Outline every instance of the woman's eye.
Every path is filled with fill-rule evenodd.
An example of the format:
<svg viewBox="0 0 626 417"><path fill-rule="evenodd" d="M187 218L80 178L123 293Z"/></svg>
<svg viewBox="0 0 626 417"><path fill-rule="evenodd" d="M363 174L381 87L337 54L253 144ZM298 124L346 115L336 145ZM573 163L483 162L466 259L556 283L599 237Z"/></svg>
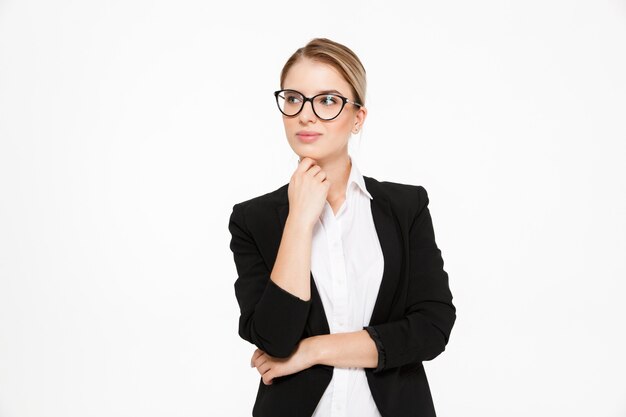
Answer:
<svg viewBox="0 0 626 417"><path fill-rule="evenodd" d="M297 96L291 95L287 95L286 100L287 102L291 103L295 103L300 101L300 98Z"/></svg>
<svg viewBox="0 0 626 417"><path fill-rule="evenodd" d="M328 106L331 105L335 104L337 103L337 99L334 96L330 95L329 96L325 96L320 99L321 103Z"/></svg>

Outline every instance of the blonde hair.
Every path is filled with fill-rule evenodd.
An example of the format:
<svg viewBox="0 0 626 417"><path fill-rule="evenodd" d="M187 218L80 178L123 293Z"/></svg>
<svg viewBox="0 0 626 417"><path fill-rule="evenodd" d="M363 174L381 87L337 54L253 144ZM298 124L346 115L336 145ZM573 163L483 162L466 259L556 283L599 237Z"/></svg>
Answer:
<svg viewBox="0 0 626 417"><path fill-rule="evenodd" d="M351 85L352 91L354 101L364 106L366 94L366 72L361 62L355 53L347 47L341 44L326 38L314 38L303 47L296 50L290 57L285 64L281 72L280 79L280 87L284 89L284 81L289 70L295 63L304 58L308 58L331 66L340 73L345 80Z"/></svg>

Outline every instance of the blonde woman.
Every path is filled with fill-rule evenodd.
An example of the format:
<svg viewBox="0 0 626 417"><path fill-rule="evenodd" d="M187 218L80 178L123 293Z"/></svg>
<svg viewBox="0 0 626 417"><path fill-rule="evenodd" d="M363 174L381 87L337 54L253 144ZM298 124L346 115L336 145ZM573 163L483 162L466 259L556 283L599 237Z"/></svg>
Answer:
<svg viewBox="0 0 626 417"><path fill-rule="evenodd" d="M235 204L229 222L231 245L238 276L233 286L240 309L239 336L257 346L250 363L261 376L252 415L258 417L323 417L336 416L381 417L436 416L423 362L431 360L444 351L457 315L440 251L436 244L426 190L422 186L378 180L361 174L347 147L351 136L362 129L368 112L365 106L366 72L359 58L347 46L319 37L298 50L286 61L280 77L280 89L274 93L289 145L300 160L288 183L266 194Z"/></svg>

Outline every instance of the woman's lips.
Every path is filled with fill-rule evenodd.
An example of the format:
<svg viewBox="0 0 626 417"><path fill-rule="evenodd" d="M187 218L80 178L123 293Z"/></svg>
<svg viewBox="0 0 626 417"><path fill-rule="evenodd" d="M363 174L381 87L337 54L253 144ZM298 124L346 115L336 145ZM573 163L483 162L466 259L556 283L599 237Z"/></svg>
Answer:
<svg viewBox="0 0 626 417"><path fill-rule="evenodd" d="M300 140L301 141L305 143L311 143L317 140L321 135L322 134L297 134L297 135Z"/></svg>

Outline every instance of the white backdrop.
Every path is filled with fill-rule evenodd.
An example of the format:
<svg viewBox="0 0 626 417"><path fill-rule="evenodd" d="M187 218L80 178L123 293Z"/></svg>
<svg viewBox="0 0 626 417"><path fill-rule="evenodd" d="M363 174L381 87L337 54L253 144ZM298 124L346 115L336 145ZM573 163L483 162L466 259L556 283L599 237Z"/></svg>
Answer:
<svg viewBox="0 0 626 417"><path fill-rule="evenodd" d="M272 93L278 87L280 69L291 53L314 37L329 37L354 49L368 71L368 118L351 151L363 173L377 179L423 185L430 195L430 209L459 315L446 351L426 366L438 416L626 416L626 313L623 308L626 272L626 2L614 0L569 0L402 2L353 1L212 3L207 1L80 1L0 0L0 417L63 416L250 416L260 376L248 363L254 347L237 336L238 310L233 284L237 274L229 247L228 219L234 203L274 190L287 182L298 161L287 143Z"/></svg>

